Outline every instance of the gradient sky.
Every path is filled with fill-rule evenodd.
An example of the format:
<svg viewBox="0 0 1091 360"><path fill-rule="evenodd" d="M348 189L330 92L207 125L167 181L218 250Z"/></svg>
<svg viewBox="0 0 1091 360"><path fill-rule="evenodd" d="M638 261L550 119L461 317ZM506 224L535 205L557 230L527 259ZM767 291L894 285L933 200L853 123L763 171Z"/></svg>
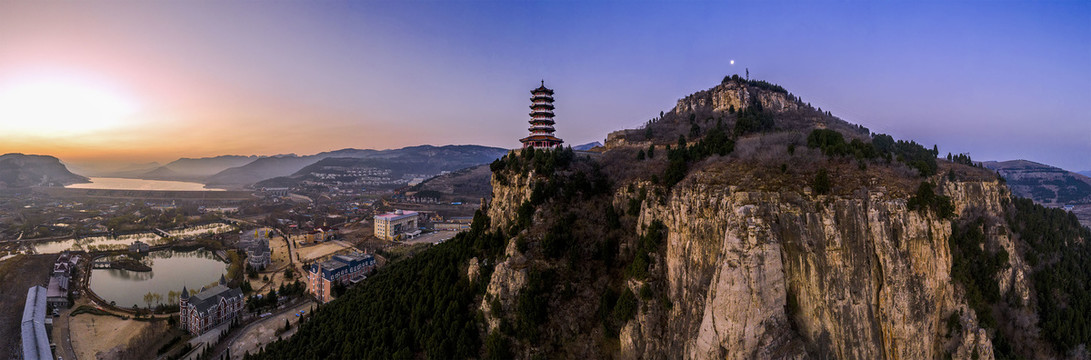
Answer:
<svg viewBox="0 0 1091 360"><path fill-rule="evenodd" d="M69 161L167 162L176 158L237 154L311 153L342 148L392 148L421 144L479 144L514 148L527 132L529 92L542 79L557 92L557 135L573 145L602 139L612 130L636 127L686 95L718 84L722 76L750 70L751 77L778 83L815 105L875 131L939 146L942 152L968 152L977 160L1029 159L1073 170L1091 169L1091 1L1013 2L694 2L548 1L534 2L130 1L0 1L0 152L48 153ZM34 108L5 98L41 101L52 118L21 118ZM42 92L62 94L42 101Z"/></svg>

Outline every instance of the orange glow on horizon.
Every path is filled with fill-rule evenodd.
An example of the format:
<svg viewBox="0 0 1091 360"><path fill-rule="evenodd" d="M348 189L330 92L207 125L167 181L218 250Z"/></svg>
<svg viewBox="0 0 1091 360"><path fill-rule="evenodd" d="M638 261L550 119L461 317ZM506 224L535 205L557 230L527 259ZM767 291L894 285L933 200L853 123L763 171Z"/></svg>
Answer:
<svg viewBox="0 0 1091 360"><path fill-rule="evenodd" d="M5 137L18 136L37 138L54 138L80 135L117 128L126 125L126 120L138 111L136 102L106 87L85 80L60 77L49 78L23 79L0 84L0 129L4 129Z"/></svg>

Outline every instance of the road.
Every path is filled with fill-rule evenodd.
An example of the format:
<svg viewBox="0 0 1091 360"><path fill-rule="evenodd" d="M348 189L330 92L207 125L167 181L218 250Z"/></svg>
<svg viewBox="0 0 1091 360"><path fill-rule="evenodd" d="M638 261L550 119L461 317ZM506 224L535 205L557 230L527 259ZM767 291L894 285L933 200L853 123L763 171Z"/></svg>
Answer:
<svg viewBox="0 0 1091 360"><path fill-rule="evenodd" d="M70 316L72 309L70 308L61 312L59 317L54 318L53 329L53 342L58 345L54 354L58 359L62 358L72 360L77 359L71 341Z"/></svg>
<svg viewBox="0 0 1091 360"><path fill-rule="evenodd" d="M450 239L454 237L459 231L435 231L430 233L424 234L414 238L402 241L401 242L406 244L410 244L427 243L436 244Z"/></svg>
<svg viewBox="0 0 1091 360"><path fill-rule="evenodd" d="M315 304L310 298L297 305L283 308L276 311L271 315L251 323L247 325L240 330L231 333L228 338L221 342L215 349L212 356L207 358L218 359L224 355L225 350L231 347L237 347L235 343L246 334L256 331L260 331L267 327L275 329L281 325L286 316L293 317L293 314L303 310L310 310ZM244 352L231 351L232 357L240 357ZM272 341L274 337L270 336L264 340ZM243 345L252 345L258 347L257 343Z"/></svg>

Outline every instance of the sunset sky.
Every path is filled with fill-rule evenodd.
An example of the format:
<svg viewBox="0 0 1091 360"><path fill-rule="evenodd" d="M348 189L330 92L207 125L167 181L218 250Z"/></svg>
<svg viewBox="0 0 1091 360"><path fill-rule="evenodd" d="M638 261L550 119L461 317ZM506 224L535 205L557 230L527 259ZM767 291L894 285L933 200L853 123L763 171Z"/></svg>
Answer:
<svg viewBox="0 0 1091 360"><path fill-rule="evenodd" d="M609 131L637 126L671 107L679 97L717 85L723 76L750 70L751 77L778 83L816 106L873 130L939 147L942 152L969 152L975 160L1029 159L1073 170L1091 170L1091 2L879 2L673 2L557 1L520 2L152 1L0 1L0 151L56 155L66 162L168 162L177 158L238 154L312 153L349 147L382 149L422 144L478 144L515 148L527 131L529 92L542 79L556 91L557 135L573 145L603 139Z"/></svg>

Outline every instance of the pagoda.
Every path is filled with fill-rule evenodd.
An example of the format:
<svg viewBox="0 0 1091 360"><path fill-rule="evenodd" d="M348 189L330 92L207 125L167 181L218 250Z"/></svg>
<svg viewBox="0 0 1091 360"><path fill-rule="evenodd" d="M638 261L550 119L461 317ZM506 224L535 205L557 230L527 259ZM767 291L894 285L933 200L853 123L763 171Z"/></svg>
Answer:
<svg viewBox="0 0 1091 360"><path fill-rule="evenodd" d="M523 148L546 149L551 149L562 144L564 141L554 136L554 121L553 90L545 87L543 79L541 87L532 90L531 106L530 135L520 140L523 144Z"/></svg>

